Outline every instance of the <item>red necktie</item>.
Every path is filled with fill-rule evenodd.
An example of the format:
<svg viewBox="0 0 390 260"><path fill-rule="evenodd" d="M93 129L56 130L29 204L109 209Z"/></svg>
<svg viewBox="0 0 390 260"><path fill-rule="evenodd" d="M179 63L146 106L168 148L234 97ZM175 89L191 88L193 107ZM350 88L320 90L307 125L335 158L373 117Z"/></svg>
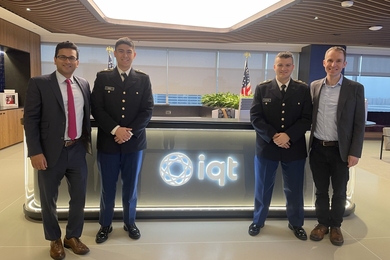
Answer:
<svg viewBox="0 0 390 260"><path fill-rule="evenodd" d="M77 135L76 122L76 117L74 101L73 92L72 93L71 83L70 79L66 79L67 86L68 104L68 136L73 140L75 139Z"/></svg>

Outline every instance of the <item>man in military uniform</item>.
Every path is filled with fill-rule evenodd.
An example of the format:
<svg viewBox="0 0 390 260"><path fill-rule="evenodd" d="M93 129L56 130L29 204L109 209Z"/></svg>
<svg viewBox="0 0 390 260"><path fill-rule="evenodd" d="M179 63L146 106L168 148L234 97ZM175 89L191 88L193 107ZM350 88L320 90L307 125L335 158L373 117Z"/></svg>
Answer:
<svg viewBox="0 0 390 260"><path fill-rule="evenodd" d="M304 170L307 153L305 134L311 125L312 105L309 88L304 82L291 80L291 74L294 68L293 55L289 52L281 52L276 56L274 64L275 79L261 83L256 88L250 113L251 122L256 132L256 153L254 161L255 175L255 197L253 222L249 227L248 233L252 236L258 235L268 214L275 180L276 172L280 162L282 168L284 188L284 192L287 200L286 206L287 216L289 222L288 226L299 240L307 240L307 235L303 228L304 216L303 188L304 176Z"/></svg>
<svg viewBox="0 0 390 260"><path fill-rule="evenodd" d="M151 84L149 76L142 72L133 69L131 65L136 55L134 43L128 38L119 38L115 45L114 55L118 65L112 70L98 72L91 96L92 114L98 125L97 146L97 160L101 178L101 193L99 222L101 226L96 236L96 243L102 243L108 239L108 235L112 230L112 221L114 213L116 189L119 173L121 173L122 185L122 195L124 230L128 232L129 238L136 239L140 238L140 232L135 223L137 199L137 189L138 177L142 163L143 151L146 147L146 136L145 129L149 122L152 115L152 110L154 105Z"/></svg>

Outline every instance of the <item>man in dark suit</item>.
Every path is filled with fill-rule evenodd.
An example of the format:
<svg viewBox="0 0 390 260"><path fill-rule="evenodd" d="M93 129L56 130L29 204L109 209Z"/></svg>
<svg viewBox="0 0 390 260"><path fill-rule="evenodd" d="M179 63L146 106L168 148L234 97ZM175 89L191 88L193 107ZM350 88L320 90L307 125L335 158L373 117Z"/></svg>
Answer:
<svg viewBox="0 0 390 260"><path fill-rule="evenodd" d="M24 112L24 126L28 151L32 166L38 170L38 180L43 223L45 238L51 241L50 256L55 259L63 259L65 254L61 239L61 231L56 214L58 193L58 188L64 175L67 179L68 187L70 197L68 222L66 228L66 234L64 240L65 247L70 248L77 254L86 254L90 250L79 239L82 233L84 221L84 211L88 170L85 156L87 152L91 153L90 101L90 89L89 84L85 79L72 75L79 64L79 54L77 46L70 42L61 42L56 47L54 61L57 69L53 74L31 78L28 84ZM74 108L69 108L68 103L74 103ZM69 121L73 110L73 123ZM71 133L73 126L75 131Z"/></svg>
<svg viewBox="0 0 390 260"><path fill-rule="evenodd" d="M313 124L310 139L310 165L316 189L316 215L319 223L310 234L310 238L315 241L320 241L330 231L330 240L332 244L341 246L344 241L340 228L345 210L347 185L349 178L349 168L356 165L361 155L364 137L365 125L365 112L364 89L363 85L345 78L341 73L347 64L345 48L334 46L327 50L323 63L326 73L326 78L317 80L311 83L311 89L313 101ZM331 208L329 202L329 188L331 182L333 190Z"/></svg>
<svg viewBox="0 0 390 260"><path fill-rule="evenodd" d="M250 113L250 118L256 133L255 180L255 196L253 221L248 231L251 236L258 235L268 215L277 169L281 163L284 183L284 191L287 202L286 207L289 224L288 225L298 239L307 240L306 231L302 228L304 220L303 184L304 180L304 169L307 153L305 134L311 125L312 105L309 88L305 83L291 79L291 74L294 68L293 55L289 52L281 52L275 57L274 70L276 75L275 79L259 84L256 88Z"/></svg>
<svg viewBox="0 0 390 260"><path fill-rule="evenodd" d="M108 235L112 230L112 221L114 213L116 189L116 185L120 172L122 181L122 198L124 229L132 239L140 238L140 232L135 223L137 200L137 188L138 178L142 163L143 151L146 147L146 134L145 129L151 118L154 104L150 79L148 75L131 67L133 61L136 56L134 43L128 38L120 38L115 45L114 55L118 64L113 70L98 72L91 97L92 107L92 114L98 125L97 149L98 153L97 160L101 178L101 196L99 222L101 226L96 236L96 243L102 243L108 239Z"/></svg>

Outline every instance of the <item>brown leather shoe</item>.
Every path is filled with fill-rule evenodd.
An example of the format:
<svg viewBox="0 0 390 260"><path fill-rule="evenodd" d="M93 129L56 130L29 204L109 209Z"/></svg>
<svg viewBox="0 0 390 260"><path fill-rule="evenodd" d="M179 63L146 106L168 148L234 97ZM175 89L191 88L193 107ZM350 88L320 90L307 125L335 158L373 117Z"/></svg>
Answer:
<svg viewBox="0 0 390 260"><path fill-rule="evenodd" d="M65 258L65 253L64 248L62 244L61 238L58 239L53 241L51 241L50 246L50 255L53 259L57 260L61 260Z"/></svg>
<svg viewBox="0 0 390 260"><path fill-rule="evenodd" d="M330 240L333 245L339 246L343 245L344 241L342 233L340 227L331 227L330 230Z"/></svg>
<svg viewBox="0 0 390 260"><path fill-rule="evenodd" d="M311 232L310 237L311 240L315 241L319 241L323 239L325 235L329 233L329 228L322 224L318 224Z"/></svg>
<svg viewBox="0 0 390 260"><path fill-rule="evenodd" d="M71 248L75 254L82 255L86 254L90 251L88 247L79 240L81 239L77 238L74 237L69 239L65 238L64 239L64 246L67 248Z"/></svg>

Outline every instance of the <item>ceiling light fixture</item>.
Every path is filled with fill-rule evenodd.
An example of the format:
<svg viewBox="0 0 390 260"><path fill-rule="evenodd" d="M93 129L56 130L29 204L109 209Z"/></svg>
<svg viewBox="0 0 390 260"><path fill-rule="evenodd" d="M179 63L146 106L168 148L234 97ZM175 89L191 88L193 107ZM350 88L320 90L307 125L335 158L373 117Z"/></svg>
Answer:
<svg viewBox="0 0 390 260"><path fill-rule="evenodd" d="M236 6L238 5L226 4L226 0L200 0L189 2L178 0L147 0L139 1L117 0L92 0L95 4L105 16L108 18L138 22L156 23L163 24L220 28L229 28L263 11L295 2L295 0L269 0L265 1L253 0L247 0L241 9ZM130 9L139 11L129 13ZM145 6L150 7L154 8L145 8ZM119 6L122 8L117 8Z"/></svg>
<svg viewBox="0 0 390 260"><path fill-rule="evenodd" d="M376 25L378 26L373 26L369 27L369 30L373 31L377 31L382 29L383 27L384 26Z"/></svg>
<svg viewBox="0 0 390 260"><path fill-rule="evenodd" d="M342 7L347 7L345 8L353 6L354 2L352 1L342 1L341 4Z"/></svg>

